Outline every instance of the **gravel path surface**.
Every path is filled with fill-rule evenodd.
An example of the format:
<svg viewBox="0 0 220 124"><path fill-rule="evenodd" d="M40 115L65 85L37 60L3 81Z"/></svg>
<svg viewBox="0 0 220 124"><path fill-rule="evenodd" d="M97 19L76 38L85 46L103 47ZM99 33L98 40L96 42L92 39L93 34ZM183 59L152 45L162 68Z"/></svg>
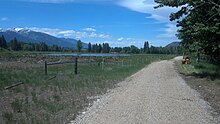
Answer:
<svg viewBox="0 0 220 124"><path fill-rule="evenodd" d="M119 86L102 96L89 108L82 115L78 116L75 120L70 123L75 124L215 124L220 123L217 119L213 118L210 113L211 112L211 108L208 103L201 99L196 91L190 88L185 82L178 74L174 67L174 61L182 58L179 57L172 60L156 62L151 64L135 74L128 78L124 81L118 84Z"/></svg>

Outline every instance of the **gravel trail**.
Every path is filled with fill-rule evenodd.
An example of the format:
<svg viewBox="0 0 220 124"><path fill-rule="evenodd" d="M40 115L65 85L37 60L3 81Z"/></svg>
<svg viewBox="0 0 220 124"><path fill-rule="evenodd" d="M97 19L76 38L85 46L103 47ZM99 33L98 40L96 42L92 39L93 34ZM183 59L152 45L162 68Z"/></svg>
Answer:
<svg viewBox="0 0 220 124"><path fill-rule="evenodd" d="M124 81L118 84L119 86L102 96L89 108L82 115L78 116L75 120L70 123L74 124L215 124L220 123L219 121L211 116L211 108L208 103L201 99L196 91L190 88L185 82L178 74L174 67L174 61L178 60L181 58L179 57L172 60L166 61L168 60L153 63L141 70Z"/></svg>

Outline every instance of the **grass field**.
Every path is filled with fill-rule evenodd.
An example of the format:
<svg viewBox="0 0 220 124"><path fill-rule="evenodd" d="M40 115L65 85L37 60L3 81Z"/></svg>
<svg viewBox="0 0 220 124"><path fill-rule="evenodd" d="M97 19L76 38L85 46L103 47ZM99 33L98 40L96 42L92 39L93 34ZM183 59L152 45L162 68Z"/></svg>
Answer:
<svg viewBox="0 0 220 124"><path fill-rule="evenodd" d="M202 78L208 78L212 80L218 80L220 77L220 66L218 65L212 64L204 60L201 60L201 62L197 63L196 62L195 56L193 59L192 57L191 64L187 65L186 64L182 65L183 64L178 64L179 68L180 68L181 72L182 73L186 75L199 77Z"/></svg>
<svg viewBox="0 0 220 124"><path fill-rule="evenodd" d="M192 63L188 65L183 65L182 66L181 61L177 62L176 63L177 66L180 73L181 73L181 77L185 80L188 85L199 93L201 98L208 102L211 107L212 107L213 115L219 117L220 115L220 95L219 97L220 91L220 70L219 65L212 64L207 62L208 61L203 60L199 63L196 63L195 58L193 58L192 61Z"/></svg>
<svg viewBox="0 0 220 124"><path fill-rule="evenodd" d="M64 60L72 60L75 58L69 57L49 57L44 55L44 53L24 53L26 52L18 53L3 53L2 51L0 60L0 94L1 98L0 105L1 113L0 122L11 123L16 123L14 122L23 123L63 123L73 119L96 99L95 96L105 93L109 89L114 88L116 83L120 82L126 78L152 62L167 59L171 59L174 55L132 55L124 57L80 57L78 60L78 74L74 75L74 63L69 64L48 66L48 75L44 75L44 61L52 62ZM21 85L4 91L4 87L6 87L20 81L25 83Z"/></svg>

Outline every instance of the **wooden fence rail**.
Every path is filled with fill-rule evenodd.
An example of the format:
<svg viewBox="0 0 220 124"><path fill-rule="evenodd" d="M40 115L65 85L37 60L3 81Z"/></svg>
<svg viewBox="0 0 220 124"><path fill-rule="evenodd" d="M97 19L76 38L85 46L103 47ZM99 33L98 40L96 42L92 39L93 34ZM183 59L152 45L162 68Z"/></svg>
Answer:
<svg viewBox="0 0 220 124"><path fill-rule="evenodd" d="M75 61L71 61L57 62L53 62L47 63L47 61L45 61L45 75L49 74L48 73L48 66L53 65L64 64L71 63L75 63L74 70L76 71L74 71L76 75L77 73L77 69L78 57L75 57Z"/></svg>
<svg viewBox="0 0 220 124"><path fill-rule="evenodd" d="M52 62L46 64L48 65L54 65L61 64L74 63L74 61L66 61L62 62Z"/></svg>
<svg viewBox="0 0 220 124"><path fill-rule="evenodd" d="M19 82L15 84L13 84L4 88L5 90L8 89L18 86L22 84L23 84L23 82Z"/></svg>

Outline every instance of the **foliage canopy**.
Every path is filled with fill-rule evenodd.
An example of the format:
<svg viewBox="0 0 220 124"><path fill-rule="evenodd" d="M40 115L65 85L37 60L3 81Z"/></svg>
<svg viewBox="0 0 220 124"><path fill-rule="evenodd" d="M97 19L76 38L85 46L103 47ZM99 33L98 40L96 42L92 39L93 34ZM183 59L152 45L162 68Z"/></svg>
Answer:
<svg viewBox="0 0 220 124"><path fill-rule="evenodd" d="M197 52L205 54L209 56L214 60L215 60L219 59L220 55L220 1L218 0L156 0L154 1L159 4L154 8L158 8L166 6L173 7L180 7L179 11L170 14L170 20L172 21L176 20L177 22L177 26L182 28L178 30L178 32L177 37L182 40L182 43L185 48L190 51Z"/></svg>

